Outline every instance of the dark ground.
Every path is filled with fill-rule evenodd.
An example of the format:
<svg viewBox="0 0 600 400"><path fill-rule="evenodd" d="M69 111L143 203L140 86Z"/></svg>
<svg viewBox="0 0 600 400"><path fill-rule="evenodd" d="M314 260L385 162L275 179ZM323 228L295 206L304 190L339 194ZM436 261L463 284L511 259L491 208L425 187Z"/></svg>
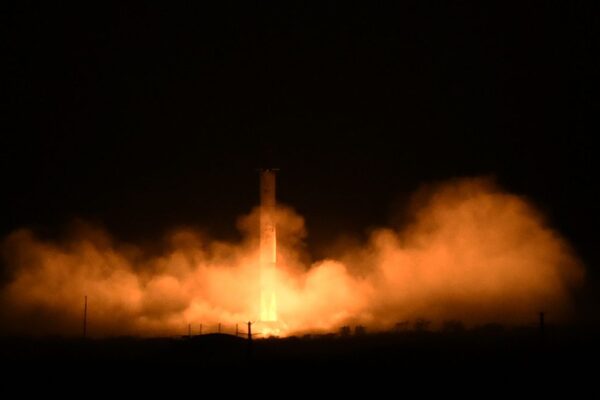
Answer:
<svg viewBox="0 0 600 400"><path fill-rule="evenodd" d="M222 334L210 334L188 338L156 338L142 339L127 337L101 339L33 338L5 338L1 340L0 355L5 362L23 362L34 365L98 366L103 365L173 367L254 369L273 368L303 368L309 370L315 368L370 370L381 368L402 371L458 371L471 372L483 370L502 371L510 374L530 371L549 372L569 371L578 366L593 365L599 354L598 329L586 327L547 327L543 336L539 329L529 327L507 328L497 325L487 325L478 328L448 332L421 332L381 333L342 337L336 334L312 336L247 340L243 338Z"/></svg>

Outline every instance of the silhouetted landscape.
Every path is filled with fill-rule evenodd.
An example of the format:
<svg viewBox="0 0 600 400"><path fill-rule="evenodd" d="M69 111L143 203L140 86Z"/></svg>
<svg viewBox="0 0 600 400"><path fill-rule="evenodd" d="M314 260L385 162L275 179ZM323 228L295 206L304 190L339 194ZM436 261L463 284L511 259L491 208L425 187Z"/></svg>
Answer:
<svg viewBox="0 0 600 400"><path fill-rule="evenodd" d="M574 326L548 326L543 333L536 327L506 327L496 324L489 324L467 329L452 327L438 331L418 331L413 329L401 332L350 334L324 334L248 340L234 335L213 333L199 336L171 338L146 338L120 337L101 339L79 339L55 337L33 338L2 338L0 357L7 362L24 362L36 365L76 365L97 366L105 365L176 366L187 366L206 369L227 367L236 368L326 368L378 369L417 371L422 370L475 371L479 370L502 371L509 375L524 372L556 372L580 367L594 361L599 354L598 327Z"/></svg>

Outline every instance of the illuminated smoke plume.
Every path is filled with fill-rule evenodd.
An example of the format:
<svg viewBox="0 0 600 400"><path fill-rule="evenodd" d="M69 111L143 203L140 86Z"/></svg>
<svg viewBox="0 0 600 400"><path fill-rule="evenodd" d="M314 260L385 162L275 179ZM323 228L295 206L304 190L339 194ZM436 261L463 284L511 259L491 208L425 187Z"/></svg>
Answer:
<svg viewBox="0 0 600 400"><path fill-rule="evenodd" d="M503 323L528 323L540 309L552 313L554 319L567 319L570 312L570 294L583 280L583 268L563 239L546 225L543 217L524 198L503 192L490 181L483 179L464 179L440 185L421 192L415 197L411 222L400 228L383 228L373 231L366 243L337 250L336 257L305 265L301 246L305 233L303 218L289 208L279 207L277 211L277 268L274 289L277 300L277 315L291 334L296 332L334 330L345 324L362 324L372 329L390 329L396 322L424 318L434 321L457 319L473 325L493 321ZM88 332L96 336L121 334L156 335L184 333L189 322L197 328L201 322L206 333L221 322L225 328L260 318L260 289L258 237L259 213L257 209L239 220L239 227L246 237L240 244L216 241L189 230L180 230L165 236L165 249L158 257L130 244L115 243L104 231L80 223L67 239L56 241L42 240L26 229L14 232L3 241L3 257L9 276L1 291L0 320L4 333L57 334L80 334L84 295L89 296Z"/></svg>

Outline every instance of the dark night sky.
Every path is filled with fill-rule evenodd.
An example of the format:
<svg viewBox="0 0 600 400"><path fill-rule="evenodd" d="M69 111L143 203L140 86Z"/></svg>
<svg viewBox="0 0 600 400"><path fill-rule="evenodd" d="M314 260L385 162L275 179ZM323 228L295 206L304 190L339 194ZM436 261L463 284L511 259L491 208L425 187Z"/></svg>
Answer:
<svg viewBox="0 0 600 400"><path fill-rule="evenodd" d="M597 236L596 149L593 143L600 103L597 90L599 7L590 2L522 1L512 3L401 1L392 9L321 5L312 9L292 1L277 9L255 4L208 9L200 2L190 8L106 6L82 9L31 6L24 2L2 6L3 87L2 162L3 202L2 235L22 225L52 231L75 216L102 222L116 237L133 241L160 236L167 228L182 224L200 227L222 239L235 235L235 219L258 202L256 167L269 163L280 168L279 199L293 206L308 219L309 245L318 251L319 244L346 231L362 234L370 227L387 223L397 207L422 183L469 175L493 175L506 189L530 197L570 241L592 269L600 259L596 245Z"/></svg>

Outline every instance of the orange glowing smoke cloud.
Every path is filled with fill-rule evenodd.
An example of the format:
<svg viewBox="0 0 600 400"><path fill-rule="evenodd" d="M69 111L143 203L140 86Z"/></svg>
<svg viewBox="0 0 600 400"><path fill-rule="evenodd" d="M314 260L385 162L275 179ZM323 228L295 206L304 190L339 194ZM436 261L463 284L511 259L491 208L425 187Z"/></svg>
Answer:
<svg viewBox="0 0 600 400"><path fill-rule="evenodd" d="M490 322L519 323L531 321L539 310L550 311L555 319L569 317L569 292L582 283L584 270L563 238L545 225L543 217L523 198L502 192L490 181L483 179L465 179L431 188L415 197L414 220L402 229L384 228L374 231L366 244L345 248L338 257L304 265L301 242L305 234L303 219L289 208L279 207L277 212L278 260L275 290L278 318L286 323L287 333L336 329L343 324L360 323L374 329L389 329L395 322L422 317L435 321L458 319L470 323ZM58 242L41 240L28 230L15 231L3 241L3 255L10 277L1 290L0 321L5 333L81 333L82 306L84 294L89 298L89 331L97 336L120 334L154 335L184 333L188 323L204 324L206 331L220 322L225 327L259 318L260 279L258 264L258 209L238 221L246 240L234 244L211 240L191 230L181 230L167 236L164 251L158 256L149 256L140 248L114 242L104 231L80 224L69 239Z"/></svg>

